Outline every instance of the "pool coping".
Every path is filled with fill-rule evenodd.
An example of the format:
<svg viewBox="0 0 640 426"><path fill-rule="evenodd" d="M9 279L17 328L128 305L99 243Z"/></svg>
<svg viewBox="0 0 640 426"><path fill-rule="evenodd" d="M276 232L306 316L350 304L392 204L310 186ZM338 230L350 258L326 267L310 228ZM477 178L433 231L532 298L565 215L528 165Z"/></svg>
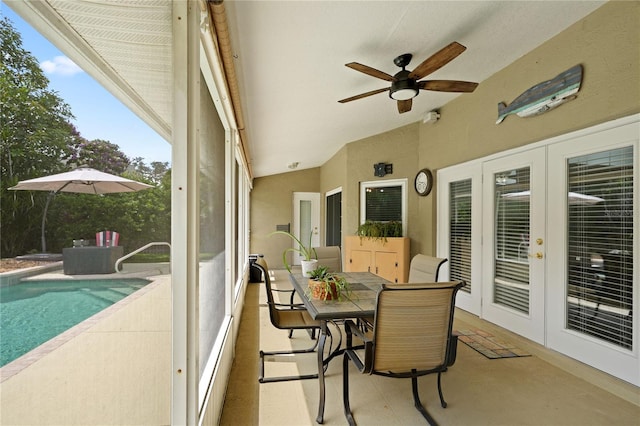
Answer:
<svg viewBox="0 0 640 426"><path fill-rule="evenodd" d="M45 274L43 273L58 271L58 270L62 271L63 265L62 261L56 261L46 265L39 265L0 273L0 287L15 285L24 280L35 275Z"/></svg>
<svg viewBox="0 0 640 426"><path fill-rule="evenodd" d="M154 277L148 277L152 282L128 296L79 323L5 365L0 368L0 384L19 373L45 356L63 345L95 325L107 317L118 311L154 289L161 284L161 280L157 280L158 276Z"/></svg>

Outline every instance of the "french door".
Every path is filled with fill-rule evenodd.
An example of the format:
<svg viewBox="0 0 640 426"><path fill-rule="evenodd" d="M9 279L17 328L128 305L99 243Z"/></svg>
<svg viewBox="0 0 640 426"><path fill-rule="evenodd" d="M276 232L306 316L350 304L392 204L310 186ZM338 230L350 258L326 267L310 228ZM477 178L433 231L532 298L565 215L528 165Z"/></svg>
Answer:
<svg viewBox="0 0 640 426"><path fill-rule="evenodd" d="M464 281L465 285L456 295L456 306L475 315L481 316L482 288L481 262L482 232L482 168L479 163L471 166L455 167L438 171L438 219L444 226L438 226L438 256L449 260L441 266L439 273L439 281Z"/></svg>
<svg viewBox="0 0 640 426"><path fill-rule="evenodd" d="M640 231L640 115L596 126L546 141L529 150L519 150L438 171L438 256L448 258L443 279L463 279L471 285L467 292L459 291L456 305L503 327L626 381L640 386L640 319L637 313L640 302ZM481 227L474 222L481 216Z"/></svg>
<svg viewBox="0 0 640 426"><path fill-rule="evenodd" d="M548 267L550 278L548 283L547 346L636 385L640 385L640 366L638 344L638 318L637 314L638 296L638 248L638 146L639 130L637 124L621 127L549 146L549 200L553 200L549 207L549 216L560 220L549 221L549 255Z"/></svg>
<svg viewBox="0 0 640 426"><path fill-rule="evenodd" d="M537 148L532 150L489 161L483 163L483 247L482 251L483 287L482 317L544 345L545 331L545 305L544 290L545 282L546 240L545 148Z"/></svg>
<svg viewBox="0 0 640 426"><path fill-rule="evenodd" d="M293 192L293 227L292 232L302 243L306 245L310 242L312 247L320 246L320 194L312 192ZM293 265L300 265L303 259L299 252L294 252L293 261ZM295 241L292 247L297 248Z"/></svg>

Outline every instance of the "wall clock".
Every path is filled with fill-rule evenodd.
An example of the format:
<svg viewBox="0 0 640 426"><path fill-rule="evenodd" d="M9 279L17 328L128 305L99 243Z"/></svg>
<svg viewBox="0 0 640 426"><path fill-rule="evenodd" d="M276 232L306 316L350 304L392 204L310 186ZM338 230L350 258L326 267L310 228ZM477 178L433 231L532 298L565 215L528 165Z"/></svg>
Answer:
<svg viewBox="0 0 640 426"><path fill-rule="evenodd" d="M425 169L420 170L417 174L415 178L414 185L416 192L421 196L426 196L431 192L433 184L433 178L432 174L430 170L425 168Z"/></svg>

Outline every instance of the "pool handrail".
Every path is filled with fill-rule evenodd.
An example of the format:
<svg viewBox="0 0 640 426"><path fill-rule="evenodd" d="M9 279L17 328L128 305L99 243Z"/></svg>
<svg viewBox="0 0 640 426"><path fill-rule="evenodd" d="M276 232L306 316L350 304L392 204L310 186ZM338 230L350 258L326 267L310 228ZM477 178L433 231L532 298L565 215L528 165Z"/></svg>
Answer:
<svg viewBox="0 0 640 426"><path fill-rule="evenodd" d="M115 263L115 272L122 273L119 269L120 264L125 260L143 251L152 246L165 245L169 247L169 250L171 250L171 245L167 242L151 242L131 252L124 256L119 258Z"/></svg>

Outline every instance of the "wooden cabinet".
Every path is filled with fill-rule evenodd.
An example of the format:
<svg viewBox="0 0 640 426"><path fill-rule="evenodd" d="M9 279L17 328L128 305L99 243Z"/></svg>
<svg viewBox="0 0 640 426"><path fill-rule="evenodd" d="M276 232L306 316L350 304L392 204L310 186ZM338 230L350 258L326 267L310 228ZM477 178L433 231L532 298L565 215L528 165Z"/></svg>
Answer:
<svg viewBox="0 0 640 426"><path fill-rule="evenodd" d="M410 240L408 237L387 238L387 240L367 238L356 236L347 236L345 239L345 263L343 269L348 272L370 271L392 282L400 283L404 283L408 281L410 258L409 260Z"/></svg>

